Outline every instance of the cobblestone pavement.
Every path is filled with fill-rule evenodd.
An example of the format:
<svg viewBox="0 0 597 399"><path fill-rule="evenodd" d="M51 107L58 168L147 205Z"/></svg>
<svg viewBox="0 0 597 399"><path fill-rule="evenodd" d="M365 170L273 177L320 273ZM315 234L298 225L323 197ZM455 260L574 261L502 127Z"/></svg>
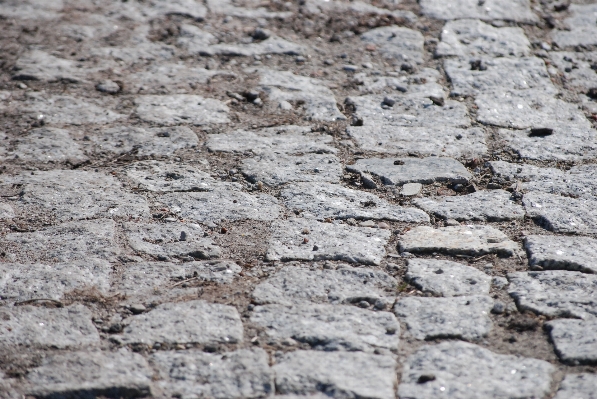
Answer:
<svg viewBox="0 0 597 399"><path fill-rule="evenodd" d="M0 398L253 398L422 399L597 398L597 4L594 0L47 0L0 0Z"/></svg>

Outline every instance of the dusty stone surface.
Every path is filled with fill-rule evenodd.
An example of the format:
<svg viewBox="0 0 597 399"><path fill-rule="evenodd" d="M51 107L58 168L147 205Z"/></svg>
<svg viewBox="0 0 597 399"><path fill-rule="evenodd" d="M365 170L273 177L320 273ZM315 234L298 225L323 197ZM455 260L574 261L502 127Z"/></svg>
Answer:
<svg viewBox="0 0 597 399"><path fill-rule="evenodd" d="M181 124L189 124L197 126L202 126L212 124L219 124L229 122L228 114L229 110L228 107L218 100L192 95L179 94L167 96L146 95L137 97L134 102L137 105L136 112L139 118L147 122L158 124L164 126L169 126Z"/></svg>
<svg viewBox="0 0 597 399"><path fill-rule="evenodd" d="M576 46L589 46L597 44L597 28L594 22L594 16L597 11L597 4L571 4L569 8L570 16L565 21L566 26L571 30L555 30L552 34L552 39L561 48Z"/></svg>
<svg viewBox="0 0 597 399"><path fill-rule="evenodd" d="M209 70L202 68L190 68L180 64L169 63L167 64L150 66L145 70L140 71L130 75L126 87L127 92L143 94L163 94L167 93L176 94L184 94L192 90L192 86L200 84L205 84L209 82L212 77L219 75L230 75L230 73L225 71Z"/></svg>
<svg viewBox="0 0 597 399"><path fill-rule="evenodd" d="M420 290L424 292L429 292L435 295L445 297L469 295L485 295L489 294L491 282L491 276L475 268L451 261L428 259L410 259L407 261L408 267L405 279Z"/></svg>
<svg viewBox="0 0 597 399"><path fill-rule="evenodd" d="M437 82L441 79L441 75L438 70L430 68L422 68L415 72L404 75L399 75L394 73L389 76L378 76L377 74L371 75L365 72L359 72L354 75L353 81L358 84L359 91L365 93L373 93L384 92L388 90L394 91L393 93L400 97L402 93L407 93L412 96L428 97L433 96L445 99L447 93L443 86Z"/></svg>
<svg viewBox="0 0 597 399"><path fill-rule="evenodd" d="M594 260L597 259L597 240L589 237L580 237L531 235L525 237L524 246L527 252L529 260L529 266L533 269L542 270L563 270L578 271L586 273L597 273L597 267Z"/></svg>
<svg viewBox="0 0 597 399"><path fill-rule="evenodd" d="M217 184L216 180L207 173L194 167L182 165L178 163L157 161L143 161L131 164L123 168L123 172L133 185L141 189L156 192L191 191L211 191Z"/></svg>
<svg viewBox="0 0 597 399"><path fill-rule="evenodd" d="M421 3L422 12L427 16L438 19L451 20L455 19L472 18L484 20L502 20L528 23L537 21L537 16L530 10L530 2L526 0L516 0L512 1L502 0L491 0L481 4L471 0L465 0L452 3L445 3L438 0L422 0Z"/></svg>
<svg viewBox="0 0 597 399"><path fill-rule="evenodd" d="M597 59L597 52L554 51L550 53L550 60L565 77L565 83L567 88L576 88L586 92L593 87L597 87L597 75L592 67Z"/></svg>
<svg viewBox="0 0 597 399"><path fill-rule="evenodd" d="M535 219L544 227L549 230L562 233L589 234L595 234L597 231L596 215L595 211L597 204L595 200L583 198L577 199L550 194L532 192L524 195L523 202L527 215Z"/></svg>
<svg viewBox="0 0 597 399"><path fill-rule="evenodd" d="M7 159L11 158L18 159L19 161L35 163L39 162L44 163L58 163L67 162L74 165L81 164L89 159L83 152L79 144L70 135L68 131L62 129L50 128L41 128L32 130L26 137L21 138L12 151L0 153L0 159Z"/></svg>
<svg viewBox="0 0 597 399"><path fill-rule="evenodd" d="M560 386L554 399L564 399L576 396L579 397L583 397L591 398L591 397L597 388L597 379L594 374L586 373L580 373L578 374L570 374L566 375Z"/></svg>
<svg viewBox="0 0 597 399"><path fill-rule="evenodd" d="M43 51L37 50L33 50L23 55L17 61L15 67L16 72L12 78L16 80L38 80L50 82L63 81L74 83L84 80L86 75L91 72L83 68L79 70L73 61L55 57Z"/></svg>
<svg viewBox="0 0 597 399"><path fill-rule="evenodd" d="M54 19L59 17L64 6L64 0L27 0L23 1L17 0L9 0L0 4L0 15L11 18L48 20Z"/></svg>
<svg viewBox="0 0 597 399"><path fill-rule="evenodd" d="M371 30L361 35L361 40L366 43L370 43L376 45L384 57L399 65L405 62L410 62L418 64L422 63L422 57L424 41L424 37L420 32L405 28L392 26L390 27L382 27Z"/></svg>
<svg viewBox="0 0 597 399"><path fill-rule="evenodd" d="M563 362L574 364L593 364L597 363L597 321L593 320L585 320L562 319L548 322L546 325L558 356Z"/></svg>

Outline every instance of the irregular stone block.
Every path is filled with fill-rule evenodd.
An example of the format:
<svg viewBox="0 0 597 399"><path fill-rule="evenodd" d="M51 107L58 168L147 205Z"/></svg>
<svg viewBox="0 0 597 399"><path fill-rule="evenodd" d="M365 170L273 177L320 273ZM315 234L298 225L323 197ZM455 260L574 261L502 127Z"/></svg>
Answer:
<svg viewBox="0 0 597 399"><path fill-rule="evenodd" d="M282 221L274 221L272 225L272 236L269 241L266 259L270 261L282 260L280 261L299 260L309 261L318 260L341 260L354 263L358 263L379 265L386 254L385 247L391 235L390 231L382 229L360 228L295 218Z"/></svg>
<svg viewBox="0 0 597 399"><path fill-rule="evenodd" d="M14 68L16 72L11 78L15 80L36 80L48 82L64 81L71 83L76 83L85 80L86 75L93 71L77 67L76 63L71 60L55 57L41 50L33 50L24 54L17 60Z"/></svg>
<svg viewBox="0 0 597 399"><path fill-rule="evenodd" d="M203 55L243 56L257 56L269 54L292 55L296 55L305 54L306 51L304 47L276 36L272 36L264 40L251 42L247 44L229 44L223 43L201 48L199 46L195 46L194 50Z"/></svg>
<svg viewBox="0 0 597 399"><path fill-rule="evenodd" d="M597 320L583 320L564 319L560 320L554 320L545 324L549 332L551 341L554 343L556 353L561 360L566 363L575 365L582 364L597 364Z"/></svg>
<svg viewBox="0 0 597 399"><path fill-rule="evenodd" d="M597 378L595 374L587 373L581 373L577 374L567 374L562 382L554 399L567 399L575 397L592 399L591 397L597 390Z"/></svg>
<svg viewBox="0 0 597 399"><path fill-rule="evenodd" d="M458 263L444 260L426 259L410 259L407 261L408 269L404 279L419 289L424 292L429 292L435 295L446 297L468 295L488 295L492 277L475 268Z"/></svg>
<svg viewBox="0 0 597 399"><path fill-rule="evenodd" d="M567 8L571 15L563 21L568 30L554 30L551 34L553 41L561 48L576 46L588 46L597 45L597 26L595 23L595 16L597 12L597 4L572 4Z"/></svg>
<svg viewBox="0 0 597 399"><path fill-rule="evenodd" d="M154 192L200 191L211 191L217 185L217 181L207 173L197 169L193 166L180 163L157 161L149 160L134 163L124 167L123 171L134 186L141 189Z"/></svg>
<svg viewBox="0 0 597 399"><path fill-rule="evenodd" d="M532 192L524 195L523 200L527 215L539 221L542 226L549 230L561 233L584 234L593 234L597 233L597 201L588 199L577 199L550 194Z"/></svg>
<svg viewBox="0 0 597 399"><path fill-rule="evenodd" d="M536 235L525 236L524 245L527 252L531 269L558 270L563 270L578 271L586 273L597 273L597 240L589 237L548 236Z"/></svg>
<svg viewBox="0 0 597 399"><path fill-rule="evenodd" d="M485 20L502 20L527 23L538 22L538 17L530 10L530 2L527 0L487 0L486 2L480 3L475 0L460 0L453 2L446 3L439 0L422 0L420 4L423 14L431 18L447 20L470 18Z"/></svg>
<svg viewBox="0 0 597 399"><path fill-rule="evenodd" d="M229 109L225 104L218 100L203 97L195 95L181 94L177 95L147 95L136 97L134 100L136 107L136 114L143 120L147 122L154 123L164 126L169 126L181 124L189 124L197 126L201 126L213 124L229 123L228 115Z"/></svg>
<svg viewBox="0 0 597 399"><path fill-rule="evenodd" d="M35 20L50 20L59 18L64 7L64 0L5 0L0 5L0 15L6 18L13 18Z"/></svg>
<svg viewBox="0 0 597 399"><path fill-rule="evenodd" d="M418 64L422 63L423 57L424 38L420 32L403 27L391 26L376 28L366 32L361 35L361 40L366 43L374 44L383 57L391 60L398 64L412 62Z"/></svg>
<svg viewBox="0 0 597 399"><path fill-rule="evenodd" d="M594 87L597 87L597 74L592 67L597 60L597 52L590 52L588 51L582 52L553 51L549 53L552 64L555 65L565 78L564 83L565 87L569 89L579 89L585 92Z"/></svg>
<svg viewBox="0 0 597 399"><path fill-rule="evenodd" d="M236 6L234 0L207 0L207 5L210 11L215 14L219 14L241 18L253 19L264 18L277 18L284 19L292 16L292 12L273 12L269 11L264 7L251 7L251 8Z"/></svg>
<svg viewBox="0 0 597 399"><path fill-rule="evenodd" d="M396 90L395 94L400 97L402 93L406 93L410 96L428 97L433 96L445 99L446 93L442 85L437 82L441 79L441 75L438 70L430 68L421 68L420 72L399 76L385 76L373 75L363 72L355 74L353 80L358 86L359 91L367 93L385 92L387 89Z"/></svg>
<svg viewBox="0 0 597 399"><path fill-rule="evenodd" d="M144 4L145 11L151 16L170 15L180 15L190 17L196 20L200 21L204 20L207 13L207 9L201 1L195 0L152 0Z"/></svg>
<svg viewBox="0 0 597 399"><path fill-rule="evenodd" d="M17 159L24 162L41 162L45 163L66 162L76 165L88 160L88 157L84 154L79 145L70 135L68 131L62 129L50 128L39 128L31 130L26 136L20 136L14 149L8 152L0 155L0 159L7 160L11 158Z"/></svg>
<svg viewBox="0 0 597 399"><path fill-rule="evenodd" d="M201 55L209 46L218 42L217 38L212 34L194 25L188 24L182 24L180 27L180 34L177 40L177 45L193 55Z"/></svg>
<svg viewBox="0 0 597 399"><path fill-rule="evenodd" d="M164 94L168 93L179 94L183 94L192 90L195 85L200 85L208 83L213 76L220 75L234 75L228 71L209 70L202 68L190 68L183 65L170 63L159 65L151 65L146 69L135 73L128 76L127 80L126 91L136 94Z"/></svg>
<svg viewBox="0 0 597 399"><path fill-rule="evenodd" d="M318 0L306 0L302 9L303 10L311 14L316 14L339 15L345 13L353 13L366 16L367 15L386 15L391 16L396 19L404 19L410 22L416 22L417 18L415 14L409 11L395 10L389 10L385 8L380 8L358 0L349 2L335 1L334 0L330 1L322 2Z"/></svg>

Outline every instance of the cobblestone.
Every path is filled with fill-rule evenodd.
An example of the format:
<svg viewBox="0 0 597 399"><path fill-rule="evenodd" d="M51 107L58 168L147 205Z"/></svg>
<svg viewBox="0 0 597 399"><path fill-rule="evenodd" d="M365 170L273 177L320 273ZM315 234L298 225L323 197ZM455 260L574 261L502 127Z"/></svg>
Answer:
<svg viewBox="0 0 597 399"><path fill-rule="evenodd" d="M596 346L597 340L597 336L596 332L597 324L596 320L585 320L564 319L560 320L555 320L551 321L546 324L551 339L554 344L555 350L561 360L567 363L576 364L593 364L597 363L597 351Z"/></svg>
<svg viewBox="0 0 597 399"><path fill-rule="evenodd" d="M136 111L139 118L147 122L168 126L186 123L198 126L202 126L210 124L219 124L229 122L228 113L230 109L220 101L208 98L207 99L200 96L179 94L179 95L164 96L148 95L141 96L134 100L137 106Z"/></svg>
<svg viewBox="0 0 597 399"><path fill-rule="evenodd" d="M207 173L192 167L169 162L153 161L143 161L126 166L123 171L126 175L127 179L138 188L145 190L156 192L193 191L211 191L217 186L217 182Z"/></svg>
<svg viewBox="0 0 597 399"><path fill-rule="evenodd" d="M466 0L455 3L444 3L438 0L424 0L421 2L422 12L427 16L438 19L452 20L453 19L474 18L484 20L502 20L531 23L537 21L537 16L531 12L530 3L526 0L517 0L513 1L499 0L491 0L480 4L480 3L470 0Z"/></svg>
<svg viewBox="0 0 597 399"><path fill-rule="evenodd" d="M549 230L562 233L589 234L595 234L597 231L597 216L595 212L597 201L590 199L577 199L542 193L531 193L526 194L523 198L523 202L527 215L537 220L544 227Z"/></svg>
<svg viewBox="0 0 597 399"><path fill-rule="evenodd" d="M578 237L530 235L525 238L524 245L529 258L529 266L533 269L542 270L563 270L578 271L586 273L597 273L597 268L595 264L595 259L597 259L597 240L589 237Z"/></svg>
<svg viewBox="0 0 597 399"><path fill-rule="evenodd" d="M597 44L597 38L596 40L597 30L593 18L597 10L597 5L593 4L571 4L569 10L571 15L564 22L570 30L557 30L552 33L553 40L561 48L576 46L589 46Z"/></svg>
<svg viewBox="0 0 597 399"><path fill-rule="evenodd" d="M597 387L597 380L593 374L587 373L580 373L578 374L570 374L566 375L560 386L554 399L564 399L576 396L591 398L591 396Z"/></svg>
<svg viewBox="0 0 597 399"><path fill-rule="evenodd" d="M411 259L407 261L408 268L405 279L420 290L424 292L429 292L435 295L446 297L468 295L485 295L489 294L491 280L490 276L472 267L451 261L427 259Z"/></svg>

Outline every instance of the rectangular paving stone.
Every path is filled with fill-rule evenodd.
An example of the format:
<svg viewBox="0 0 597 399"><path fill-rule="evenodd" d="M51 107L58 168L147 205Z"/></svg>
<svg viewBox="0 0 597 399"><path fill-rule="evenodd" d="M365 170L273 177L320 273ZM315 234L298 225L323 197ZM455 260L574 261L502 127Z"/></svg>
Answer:
<svg viewBox="0 0 597 399"><path fill-rule="evenodd" d="M362 42L375 45L383 58L388 59L398 65L409 62L420 65L423 61L423 54L424 40L423 36L420 32L403 27L391 26L386 26L373 29L361 34L360 38Z"/></svg>
<svg viewBox="0 0 597 399"><path fill-rule="evenodd" d="M214 187L218 185L216 180L211 177L209 173L199 170L196 166L186 164L171 162L149 160L130 164L124 167L122 171L133 186L145 190L155 192L199 191L211 191Z"/></svg>
<svg viewBox="0 0 597 399"><path fill-rule="evenodd" d="M524 195L523 202L528 216L536 220L545 228L551 231L560 233L583 234L593 234L597 233L597 201L585 198L578 199L550 194L532 192Z"/></svg>
<svg viewBox="0 0 597 399"><path fill-rule="evenodd" d="M273 221L272 226L272 235L269 241L266 259L270 261L280 261L301 260L305 261L332 260L339 260L356 263L379 265L386 254L385 247L391 235L390 231L382 229L362 228L297 218L281 221Z"/></svg>
<svg viewBox="0 0 597 399"><path fill-rule="evenodd" d="M320 304L311 304L305 303L289 307L281 305L271 305L259 306L254 309L250 319L251 323L265 330L267 337L276 342L281 343L286 339L293 339L299 342L309 344L314 350L333 351L357 351L372 352L376 349L380 348L393 351L397 350L400 333L400 326L394 315L389 312L374 312L353 306Z"/></svg>
<svg viewBox="0 0 597 399"><path fill-rule="evenodd" d="M588 4L572 4L567 8L571 15L563 21L568 30L553 30L551 33L552 40L561 48L576 46L591 46L597 44L597 26L595 23L595 15L597 15L597 4L586 3Z"/></svg>
<svg viewBox="0 0 597 399"><path fill-rule="evenodd" d="M75 83L85 81L86 75L94 71L84 68L78 68L77 63L71 60L56 57L40 50L32 50L23 54L16 62L14 68L15 72L11 78L15 80L32 80L50 82L54 82L61 81L71 83Z"/></svg>
<svg viewBox="0 0 597 399"><path fill-rule="evenodd" d="M565 78L564 83L566 88L571 89L579 89L583 92L587 92L590 88L597 87L597 74L593 68L597 61L597 52L585 51L581 52L563 51L553 51L549 53L551 62Z"/></svg>
<svg viewBox="0 0 597 399"><path fill-rule="evenodd" d="M395 397L394 385L396 382L395 361L391 356L369 354L360 352L330 352L308 351L296 351L284 354L273 367L276 377L276 392L280 394L314 394L321 392L332 398L352 398L391 399Z"/></svg>
<svg viewBox="0 0 597 399"><path fill-rule="evenodd" d="M494 353L480 346L464 342L452 341L433 345L426 345L417 350L405 363L398 392L399 396L405 398L428 399L443 397L452 397L461 399L486 398L502 399L513 398L543 398L551 391L552 375L556 369L548 361Z"/></svg>
<svg viewBox="0 0 597 399"><path fill-rule="evenodd" d="M274 391L274 377L268 363L268 356L266 352L259 348L253 349L243 349L223 354L207 353L196 350L169 352L160 351L150 356L151 363L156 367L159 378L155 384L167 397L186 397L235 398L260 398L268 396Z"/></svg>
<svg viewBox="0 0 597 399"><path fill-rule="evenodd" d="M290 12L276 12L268 11L266 7L256 6L260 4L247 2L246 4L250 7L242 7L237 5L231 0L207 0L206 4L211 12L215 14L220 14L228 16L232 16L242 18L256 19L261 18L277 18L284 19L289 17L293 14Z"/></svg>
<svg viewBox="0 0 597 399"><path fill-rule="evenodd" d="M397 19L405 19L411 22L417 22L417 17L411 11L391 10L374 6L365 2L359 1L344 2L342 1L333 1L322 2L318 0L306 0L301 11L311 14L322 15L320 14L335 15L352 12L360 16L373 14L374 15L386 15L391 16ZM382 4L385 6L392 3Z"/></svg>
<svg viewBox="0 0 597 399"><path fill-rule="evenodd" d="M217 55L228 56L243 56L248 57L253 56L259 56L271 54L286 55L300 55L306 53L306 49L300 45L273 35L264 40L260 40L245 44L241 43L223 43L206 46L202 48L198 46L194 49L200 53L198 54L213 56Z"/></svg>
<svg viewBox="0 0 597 399"><path fill-rule="evenodd" d="M542 235L530 235L525 237L524 246L527 252L531 269L544 270L563 270L578 271L586 273L597 273L597 239L586 237L554 236Z"/></svg>
<svg viewBox="0 0 597 399"><path fill-rule="evenodd" d="M21 347L31 347L63 349L97 345L100 340L99 335L91 320L92 314L90 310L82 305L77 304L62 308L48 308L29 306L4 307L0 308L0 347L12 350L17 350Z"/></svg>
<svg viewBox="0 0 597 399"><path fill-rule="evenodd" d="M443 2L439 0L421 0L421 4L422 13L431 18L447 20L470 18L485 20L502 20L526 23L538 22L538 17L530 10L530 2L527 0L490 0L480 3L475 0L460 0L448 2Z"/></svg>
<svg viewBox="0 0 597 399"><path fill-rule="evenodd" d="M146 122L153 123L164 126L169 126L181 124L188 124L198 126L227 123L229 122L228 114L229 108L221 101L196 95L182 94L176 95L145 95L136 97L134 100L136 107L136 113L139 118Z"/></svg>
<svg viewBox="0 0 597 399"><path fill-rule="evenodd" d="M559 319L561 320L553 320L546 323L546 328L549 332L551 341L554 343L555 351L558 356L563 362L574 365L585 364L597 364L597 320Z"/></svg>
<svg viewBox="0 0 597 399"><path fill-rule="evenodd" d="M80 164L88 160L80 146L71 136L67 130L52 128L40 128L29 131L27 135L19 137L18 141L11 150L0 154L0 159L6 160L13 159L23 162L32 163L58 163L67 162L74 165Z"/></svg>
<svg viewBox="0 0 597 399"><path fill-rule="evenodd" d="M447 297L469 295L488 295L491 283L491 277L478 269L455 262L445 260L427 259L409 259L407 262L408 269L404 279L421 291L431 293L437 296Z"/></svg>
<svg viewBox="0 0 597 399"><path fill-rule="evenodd" d="M578 374L567 374L561 383L554 399L566 399L576 397L583 398L594 399L594 394L597 390L597 377L595 374L587 373L580 373Z"/></svg>
<svg viewBox="0 0 597 399"><path fill-rule="evenodd" d="M376 93L395 90L393 92L396 97L401 97L403 93L407 93L411 96L428 97L433 96L445 99L446 93L443 86L437 82L441 79L441 75L437 69L427 68L422 68L416 72L407 74L392 74L392 76L386 76L364 72L355 73L353 80L358 86L359 91L365 93Z"/></svg>
<svg viewBox="0 0 597 399"><path fill-rule="evenodd" d="M218 75L233 75L228 71L208 70L204 68L195 68L173 63L167 63L159 65L150 65L145 69L127 76L127 83L124 88L128 92L134 94L184 94L192 91L195 85L206 85L212 77Z"/></svg>
<svg viewBox="0 0 597 399"><path fill-rule="evenodd" d="M478 340L487 335L493 328L489 314L493 306L493 300L488 296L463 296L443 298L412 297L403 298L396 302L393 310L397 317L406 324L410 335L419 340L441 339L452 338L470 340Z"/></svg>

